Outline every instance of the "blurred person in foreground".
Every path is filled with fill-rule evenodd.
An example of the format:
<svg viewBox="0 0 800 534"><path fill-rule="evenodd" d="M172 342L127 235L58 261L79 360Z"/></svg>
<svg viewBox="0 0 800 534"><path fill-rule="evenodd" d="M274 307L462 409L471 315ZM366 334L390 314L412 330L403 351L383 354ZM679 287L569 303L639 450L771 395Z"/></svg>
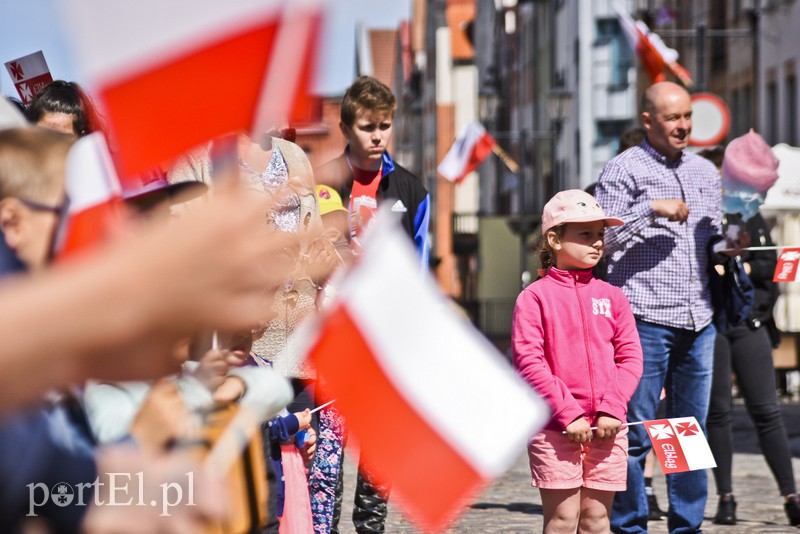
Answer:
<svg viewBox="0 0 800 534"><path fill-rule="evenodd" d="M52 476L69 475L62 482L90 481L104 472L136 472L140 467L161 483L170 463L187 464L176 457L165 458L159 467L133 452L131 461L117 462L128 453L77 451L64 443L64 437L42 413L19 411L38 406L45 391L65 388L89 378L104 379L156 378L174 370L176 361L168 356L178 340L208 328L241 329L255 323L271 300L271 292L290 270L285 254L292 251L292 242L278 232L254 228L269 203L244 194L235 184L219 188L214 199L172 224L130 229L125 236L52 268L43 268L63 200L64 157L71 141L64 136L35 127L0 131L0 184L6 184L0 202L6 240L26 261L37 276L7 278L0 290L0 334L4 338L0 408L4 413L0 442L3 495L3 531L11 531L30 505L18 490L28 484L45 484ZM209 501L198 493L198 508L184 507L183 516L166 520L149 507L107 508L88 506L68 520L56 520L57 531L71 531L80 520L87 531L193 531L214 513L216 500ZM28 172L53 187L36 188L36 182L21 181L27 189L14 190L8 185L21 180L20 172ZM21 443L28 444L25 460L16 453ZM59 357L53 358L53 349L58 348Z"/></svg>

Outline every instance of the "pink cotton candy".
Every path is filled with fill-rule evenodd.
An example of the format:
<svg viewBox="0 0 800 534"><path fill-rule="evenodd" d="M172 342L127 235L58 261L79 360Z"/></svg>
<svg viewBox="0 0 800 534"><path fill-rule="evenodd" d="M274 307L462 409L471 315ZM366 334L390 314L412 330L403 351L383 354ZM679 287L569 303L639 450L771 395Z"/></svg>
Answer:
<svg viewBox="0 0 800 534"><path fill-rule="evenodd" d="M752 130L750 132L731 141L726 148L722 165L723 182L735 182L748 186L758 192L764 193L775 183L778 177L777 170L779 163L769 146L761 136Z"/></svg>

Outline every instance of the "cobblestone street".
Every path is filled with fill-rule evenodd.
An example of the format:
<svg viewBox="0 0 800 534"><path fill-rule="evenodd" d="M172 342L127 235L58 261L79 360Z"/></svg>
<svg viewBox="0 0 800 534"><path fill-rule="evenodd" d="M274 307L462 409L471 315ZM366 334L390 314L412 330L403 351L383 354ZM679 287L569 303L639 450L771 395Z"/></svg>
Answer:
<svg viewBox="0 0 800 534"><path fill-rule="evenodd" d="M722 534L800 532L800 530L789 526L783 511L782 500L766 463L758 451L755 434L743 406L735 406L734 421L734 437L736 452L734 459L734 485L738 504L737 515L739 522L736 526L717 526L710 521L716 510L716 492L712 476L709 471L709 494L703 526L703 532ZM484 491L449 532L454 533L527 533L542 532L542 510L538 490L530 486L529 479L530 475L525 454L521 457L507 473ZM794 457L793 462L795 474L800 473L800 405L783 405L784 417L790 437ZM349 458L346 464L345 493L345 504L340 525L340 532L349 534L354 532L350 521L355 474L355 463ZM396 506L391 505L386 533L417 533L408 520L403 517ZM655 478L656 492L662 508L666 508L666 483L663 474ZM650 532L658 534L667 533L666 520L649 523Z"/></svg>

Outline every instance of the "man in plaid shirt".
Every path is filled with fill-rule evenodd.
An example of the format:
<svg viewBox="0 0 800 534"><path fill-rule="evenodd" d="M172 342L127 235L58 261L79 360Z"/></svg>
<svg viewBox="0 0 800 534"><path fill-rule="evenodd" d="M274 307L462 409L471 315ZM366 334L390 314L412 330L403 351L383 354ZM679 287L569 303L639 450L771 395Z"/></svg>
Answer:
<svg viewBox="0 0 800 534"><path fill-rule="evenodd" d="M685 151L692 127L692 108L689 94L680 85L662 81L647 89L642 100L642 120L646 133L645 141L610 160L601 173L596 192L598 202L609 216L622 218L626 225L605 230L609 282L622 288L631 302L644 354L644 373L629 406L628 418L630 422L654 419L662 387L666 388L667 417L694 416L703 426L707 414L712 374L715 332L708 280L709 242L721 229L721 186L717 169L708 161ZM616 494L612 514L612 531L620 533L647 532L648 514L643 472L645 457L651 446L644 426L631 426L629 430L628 490ZM698 532L702 523L707 491L706 471L701 470L672 475L668 481L670 505L667 525L671 533Z"/></svg>

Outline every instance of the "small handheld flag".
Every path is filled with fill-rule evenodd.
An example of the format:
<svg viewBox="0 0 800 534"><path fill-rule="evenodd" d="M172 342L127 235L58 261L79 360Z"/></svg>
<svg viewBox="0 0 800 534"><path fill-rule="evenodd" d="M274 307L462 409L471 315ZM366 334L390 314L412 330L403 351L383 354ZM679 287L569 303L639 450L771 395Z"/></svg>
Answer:
<svg viewBox="0 0 800 534"><path fill-rule="evenodd" d="M662 470L666 474L670 474L716 467L716 463L704 434L697 421L694 417L685 417L647 421L643 422Z"/></svg>
<svg viewBox="0 0 800 534"><path fill-rule="evenodd" d="M773 282L793 282L796 277L800 260L800 248L784 248L780 254L777 262L773 277Z"/></svg>
<svg viewBox="0 0 800 534"><path fill-rule="evenodd" d="M4 63L10 76L13 81L21 100L25 105L30 104L36 95L53 80L42 51L41 50Z"/></svg>

